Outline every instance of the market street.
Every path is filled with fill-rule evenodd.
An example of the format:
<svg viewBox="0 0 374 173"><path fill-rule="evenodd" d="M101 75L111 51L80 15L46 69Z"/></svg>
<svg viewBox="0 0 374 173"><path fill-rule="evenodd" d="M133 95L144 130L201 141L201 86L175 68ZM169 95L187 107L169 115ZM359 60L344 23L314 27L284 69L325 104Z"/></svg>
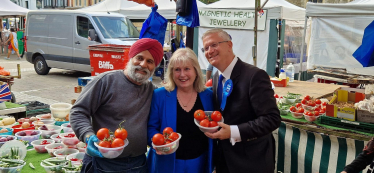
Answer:
<svg viewBox="0 0 374 173"><path fill-rule="evenodd" d="M74 87L78 86L78 77L85 77L92 75L89 73L79 72L67 70L52 68L48 75L38 75L34 70L34 65L26 61L25 57L18 61L16 55L10 55L11 60L5 60L6 54L0 54L0 66L4 67L4 69L10 72L12 76L17 76L17 64L20 64L21 70L21 79L15 78L14 84L12 85L11 90L15 95L16 99L16 102L33 101L37 101L48 104L51 104L59 102L71 103L71 99L75 99L80 95L74 92ZM158 77L153 77L154 81L154 84L159 86L160 80Z"/></svg>

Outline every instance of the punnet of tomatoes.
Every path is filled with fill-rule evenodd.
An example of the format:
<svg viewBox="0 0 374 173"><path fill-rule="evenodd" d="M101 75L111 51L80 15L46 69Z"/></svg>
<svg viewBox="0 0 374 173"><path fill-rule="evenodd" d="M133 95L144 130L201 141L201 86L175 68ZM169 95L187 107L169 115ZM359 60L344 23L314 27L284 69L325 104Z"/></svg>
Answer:
<svg viewBox="0 0 374 173"><path fill-rule="evenodd" d="M221 113L218 111L210 111L197 110L194 114L194 121L195 123L199 128L202 132L208 132L212 133L217 131L219 127L218 124L218 122L223 122L223 118Z"/></svg>
<svg viewBox="0 0 374 173"><path fill-rule="evenodd" d="M126 121L122 121L117 128L114 133L109 131L110 130L106 128L102 128L97 131L96 135L100 141L98 143L94 143L96 147L98 147L99 150L103 157L108 158L115 158L122 154L123 150L129 143L127 136L128 135L127 130L122 127L121 124Z"/></svg>
<svg viewBox="0 0 374 173"><path fill-rule="evenodd" d="M298 104L295 105L297 106L292 106L291 105L290 110L292 117L297 118L299 119L303 117L304 109L303 107L302 109L302 106Z"/></svg>
<svg viewBox="0 0 374 173"><path fill-rule="evenodd" d="M160 133L155 134L152 138L152 145L154 149L155 149L157 154L162 155L166 155L171 154L175 152L179 146L179 141L181 138L182 137L181 134L174 132L174 131L171 127L167 127L163 130L162 134Z"/></svg>
<svg viewBox="0 0 374 173"><path fill-rule="evenodd" d="M307 122L312 122L317 120L319 117L320 116L319 111L305 111L304 114L305 120L309 121Z"/></svg>

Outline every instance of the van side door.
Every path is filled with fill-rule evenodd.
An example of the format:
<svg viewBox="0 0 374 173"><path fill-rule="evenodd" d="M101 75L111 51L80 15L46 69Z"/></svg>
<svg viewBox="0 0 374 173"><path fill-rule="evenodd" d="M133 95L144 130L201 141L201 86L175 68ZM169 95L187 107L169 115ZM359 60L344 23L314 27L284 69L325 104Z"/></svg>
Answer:
<svg viewBox="0 0 374 173"><path fill-rule="evenodd" d="M73 63L73 43L72 45L73 39L73 14L49 14L50 20L48 31L49 31L48 38L48 49L49 55L45 58L47 63L49 67L53 67L65 69L74 70Z"/></svg>
<svg viewBox="0 0 374 173"><path fill-rule="evenodd" d="M90 73L91 71L90 61L90 57L89 53L88 46L94 44L98 44L98 43L94 41L90 41L88 38L88 33L89 29L94 29L89 17L82 15L76 15L75 18L75 24L74 39L73 43L74 47L73 54L74 59L73 60L75 69L79 71L82 71Z"/></svg>

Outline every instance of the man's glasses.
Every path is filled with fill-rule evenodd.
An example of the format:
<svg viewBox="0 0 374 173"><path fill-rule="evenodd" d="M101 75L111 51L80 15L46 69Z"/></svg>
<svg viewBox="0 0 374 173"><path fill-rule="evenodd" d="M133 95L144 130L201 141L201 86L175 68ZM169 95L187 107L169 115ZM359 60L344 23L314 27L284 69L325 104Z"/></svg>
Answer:
<svg viewBox="0 0 374 173"><path fill-rule="evenodd" d="M220 43L229 42L227 41L223 41L215 43L214 43L209 46L205 47L206 48L201 48L201 50L204 54L204 52L209 50L209 48L211 48L216 49Z"/></svg>

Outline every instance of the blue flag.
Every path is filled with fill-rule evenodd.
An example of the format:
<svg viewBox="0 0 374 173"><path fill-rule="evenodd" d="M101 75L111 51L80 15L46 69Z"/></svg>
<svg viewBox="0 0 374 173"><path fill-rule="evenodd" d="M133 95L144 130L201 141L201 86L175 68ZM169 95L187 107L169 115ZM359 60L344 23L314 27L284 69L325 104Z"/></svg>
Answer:
<svg viewBox="0 0 374 173"><path fill-rule="evenodd" d="M158 7L156 3L155 7L152 7L152 11L149 16L145 21L143 24L140 34L139 39L144 38L150 38L158 40L161 44L163 46L164 44L165 34L167 26L167 19L166 19L157 12Z"/></svg>
<svg viewBox="0 0 374 173"><path fill-rule="evenodd" d="M361 46L353 53L353 57L363 65L363 67L365 67L374 66L374 25L374 21L373 21L365 28Z"/></svg>

